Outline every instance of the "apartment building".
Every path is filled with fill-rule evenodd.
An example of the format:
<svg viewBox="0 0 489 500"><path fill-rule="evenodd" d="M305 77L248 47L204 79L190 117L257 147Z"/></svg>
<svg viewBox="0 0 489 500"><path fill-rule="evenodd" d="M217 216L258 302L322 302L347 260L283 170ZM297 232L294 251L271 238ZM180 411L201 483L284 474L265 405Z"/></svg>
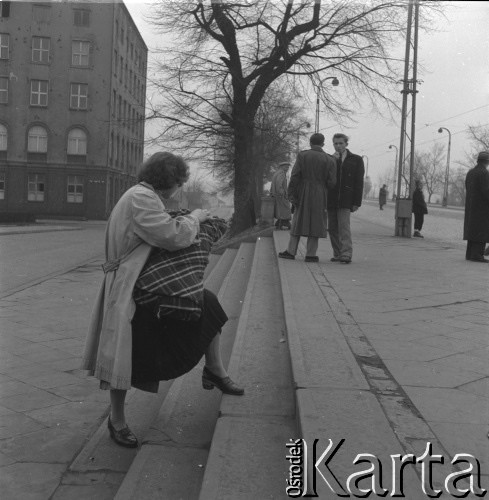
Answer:
<svg viewBox="0 0 489 500"><path fill-rule="evenodd" d="M72 217L94 219L105 219L122 193L135 182L136 170L143 157L144 117L146 91L147 47L123 2L38 2L0 1L0 213L32 213L37 217Z"/></svg>

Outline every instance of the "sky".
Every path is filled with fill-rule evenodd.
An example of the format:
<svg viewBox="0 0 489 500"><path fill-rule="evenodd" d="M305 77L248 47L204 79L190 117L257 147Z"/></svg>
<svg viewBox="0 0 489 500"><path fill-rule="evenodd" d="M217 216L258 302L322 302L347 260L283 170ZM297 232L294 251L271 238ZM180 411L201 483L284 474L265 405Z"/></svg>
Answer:
<svg viewBox="0 0 489 500"><path fill-rule="evenodd" d="M416 135L415 142L417 151L429 151L437 141L448 148L448 132L437 133L440 126L449 129L452 137L450 165L452 169L457 168L457 161L462 161L470 148L465 130L470 125L489 125L489 1L448 1L445 17L439 16L435 25L436 31L429 33L419 32L418 51L418 80L423 81L418 87L416 106ZM395 148L388 149L390 144L399 147L400 137L400 122L394 123L389 118L358 111L355 117L356 123L341 127L321 112L320 129L326 137L325 151L333 152L328 139L336 132L344 132L350 137L349 148L353 153L368 156L368 173L376 190L386 179L387 175L393 176L395 160ZM124 0L149 49L149 66L153 58L152 50L159 45L159 40L144 19L144 14L151 12L152 2L140 2L136 0ZM309 114L312 122L315 117L313 108ZM305 140L300 146L305 149L307 145ZM399 107L403 95L399 92ZM407 123L410 130L410 118Z"/></svg>

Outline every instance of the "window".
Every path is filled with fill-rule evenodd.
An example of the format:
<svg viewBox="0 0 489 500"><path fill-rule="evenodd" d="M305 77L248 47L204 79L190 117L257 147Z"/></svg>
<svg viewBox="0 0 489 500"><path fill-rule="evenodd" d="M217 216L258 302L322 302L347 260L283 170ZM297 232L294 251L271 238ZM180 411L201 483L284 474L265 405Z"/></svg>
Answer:
<svg viewBox="0 0 489 500"><path fill-rule="evenodd" d="M69 155L86 155L87 147L87 135L82 129L76 128L69 131L68 137L68 151L67 151Z"/></svg>
<svg viewBox="0 0 489 500"><path fill-rule="evenodd" d="M9 81L8 77L0 77L0 104L3 103L8 103L8 87Z"/></svg>
<svg viewBox="0 0 489 500"><path fill-rule="evenodd" d="M5 151L7 151L7 143L8 135L6 126L2 124L0 124L0 152Z"/></svg>
<svg viewBox="0 0 489 500"><path fill-rule="evenodd" d="M121 27L120 34L120 41L122 45L124 42L124 29L125 28Z"/></svg>
<svg viewBox="0 0 489 500"><path fill-rule="evenodd" d="M121 83L122 81L123 67L124 63L123 60L123 56L120 56L120 60L119 75L119 79Z"/></svg>
<svg viewBox="0 0 489 500"><path fill-rule="evenodd" d="M68 176L67 185L67 203L83 203L83 178L80 176Z"/></svg>
<svg viewBox="0 0 489 500"><path fill-rule="evenodd" d="M0 59L9 59L9 35L0 33Z"/></svg>
<svg viewBox="0 0 489 500"><path fill-rule="evenodd" d="M76 109L83 110L87 109L88 93L88 84L82 84L72 83L70 86L70 109Z"/></svg>
<svg viewBox="0 0 489 500"><path fill-rule="evenodd" d="M89 26L90 18L90 12L89 10L81 9L74 9L73 14L74 12L74 26L84 27L88 27Z"/></svg>
<svg viewBox="0 0 489 500"><path fill-rule="evenodd" d="M0 200L6 199L5 198L5 173L0 173Z"/></svg>
<svg viewBox="0 0 489 500"><path fill-rule="evenodd" d="M40 37L32 37L32 62L43 63L49 63L50 45L50 38Z"/></svg>
<svg viewBox="0 0 489 500"><path fill-rule="evenodd" d="M46 23L50 21L51 15L51 7L48 5L33 5L33 16L34 20L41 23L45 22Z"/></svg>
<svg viewBox="0 0 489 500"><path fill-rule="evenodd" d="M44 127L40 126L34 126L29 129L28 136L28 153L47 153L47 149L48 137L47 131Z"/></svg>
<svg viewBox="0 0 489 500"><path fill-rule="evenodd" d="M38 174L29 174L28 177L28 201L44 201L45 183L45 176Z"/></svg>
<svg viewBox="0 0 489 500"><path fill-rule="evenodd" d="M48 81L44 80L31 80L31 84L30 103L33 106L41 106L46 107L48 104Z"/></svg>
<svg viewBox="0 0 489 500"><path fill-rule="evenodd" d="M90 42L84 41L72 41L72 66L78 66L87 67L89 64L89 60Z"/></svg>
<svg viewBox="0 0 489 500"><path fill-rule="evenodd" d="M3 1L0 2L0 18L8 18L10 14L10 5L11 3L12 2L3 0Z"/></svg>
<svg viewBox="0 0 489 500"><path fill-rule="evenodd" d="M117 76L118 70L118 54L116 50L114 50L114 76L118 77Z"/></svg>
<svg viewBox="0 0 489 500"><path fill-rule="evenodd" d="M112 116L115 116L116 114L117 100L116 91L114 90L113 89L112 107Z"/></svg>

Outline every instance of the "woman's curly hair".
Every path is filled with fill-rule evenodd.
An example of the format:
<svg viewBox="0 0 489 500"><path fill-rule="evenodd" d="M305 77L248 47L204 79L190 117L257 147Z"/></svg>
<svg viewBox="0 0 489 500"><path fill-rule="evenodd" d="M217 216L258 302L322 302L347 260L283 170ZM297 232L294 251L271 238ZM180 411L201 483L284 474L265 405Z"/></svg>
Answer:
<svg viewBox="0 0 489 500"><path fill-rule="evenodd" d="M175 186L181 186L189 179L189 167L183 158L168 152L156 152L141 165L138 175L138 182L146 182L152 186L155 190L164 190L173 188Z"/></svg>

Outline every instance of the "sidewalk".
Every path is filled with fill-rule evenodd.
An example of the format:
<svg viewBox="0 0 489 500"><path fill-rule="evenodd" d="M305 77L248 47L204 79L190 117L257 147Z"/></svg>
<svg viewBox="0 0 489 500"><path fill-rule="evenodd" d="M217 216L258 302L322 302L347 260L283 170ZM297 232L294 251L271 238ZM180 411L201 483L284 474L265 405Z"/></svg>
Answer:
<svg viewBox="0 0 489 500"><path fill-rule="evenodd" d="M105 225L107 221L69 221L65 220L61 221L55 220L40 220L33 224L0 224L0 235L36 233L59 231L65 231L80 230L89 225Z"/></svg>
<svg viewBox="0 0 489 500"><path fill-rule="evenodd" d="M331 252L329 240L321 240L319 251L320 263L307 265L332 309L335 318L369 383L379 385L377 389L386 414L398 437L421 455L429 439L451 456L463 452L472 454L480 461L484 487L488 488L489 450L489 366L487 359L489 348L489 266L465 261L463 250L428 240L394 238L391 231L358 216L352 222L354 253L352 265L330 263ZM99 261L87 265L0 300L0 488L2 499L64 500L74 498L69 486L106 478L97 500L114 498L124 475L101 472L84 475L65 474L70 463L100 425L108 411L108 394L99 390L97 381L88 378L79 368L88 319L101 278ZM409 428L407 419L391 401L402 396L403 407L421 422L417 428ZM377 354L378 366L368 367L357 349L359 345ZM349 415L342 415L343 424L348 425Z"/></svg>
<svg viewBox="0 0 489 500"><path fill-rule="evenodd" d="M377 397L398 439L418 457L425 451L427 441L432 441L435 452L443 454L448 464L456 453L468 453L479 459L483 486L489 490L489 441L486 437L489 427L489 265L465 261L465 250L458 244L452 246L428 239L403 239L392 236L392 230L371 222L366 212L352 218L353 262L349 265L329 262L332 252L329 241L321 240L319 251L320 263L308 266L333 312L336 320L373 392Z"/></svg>

